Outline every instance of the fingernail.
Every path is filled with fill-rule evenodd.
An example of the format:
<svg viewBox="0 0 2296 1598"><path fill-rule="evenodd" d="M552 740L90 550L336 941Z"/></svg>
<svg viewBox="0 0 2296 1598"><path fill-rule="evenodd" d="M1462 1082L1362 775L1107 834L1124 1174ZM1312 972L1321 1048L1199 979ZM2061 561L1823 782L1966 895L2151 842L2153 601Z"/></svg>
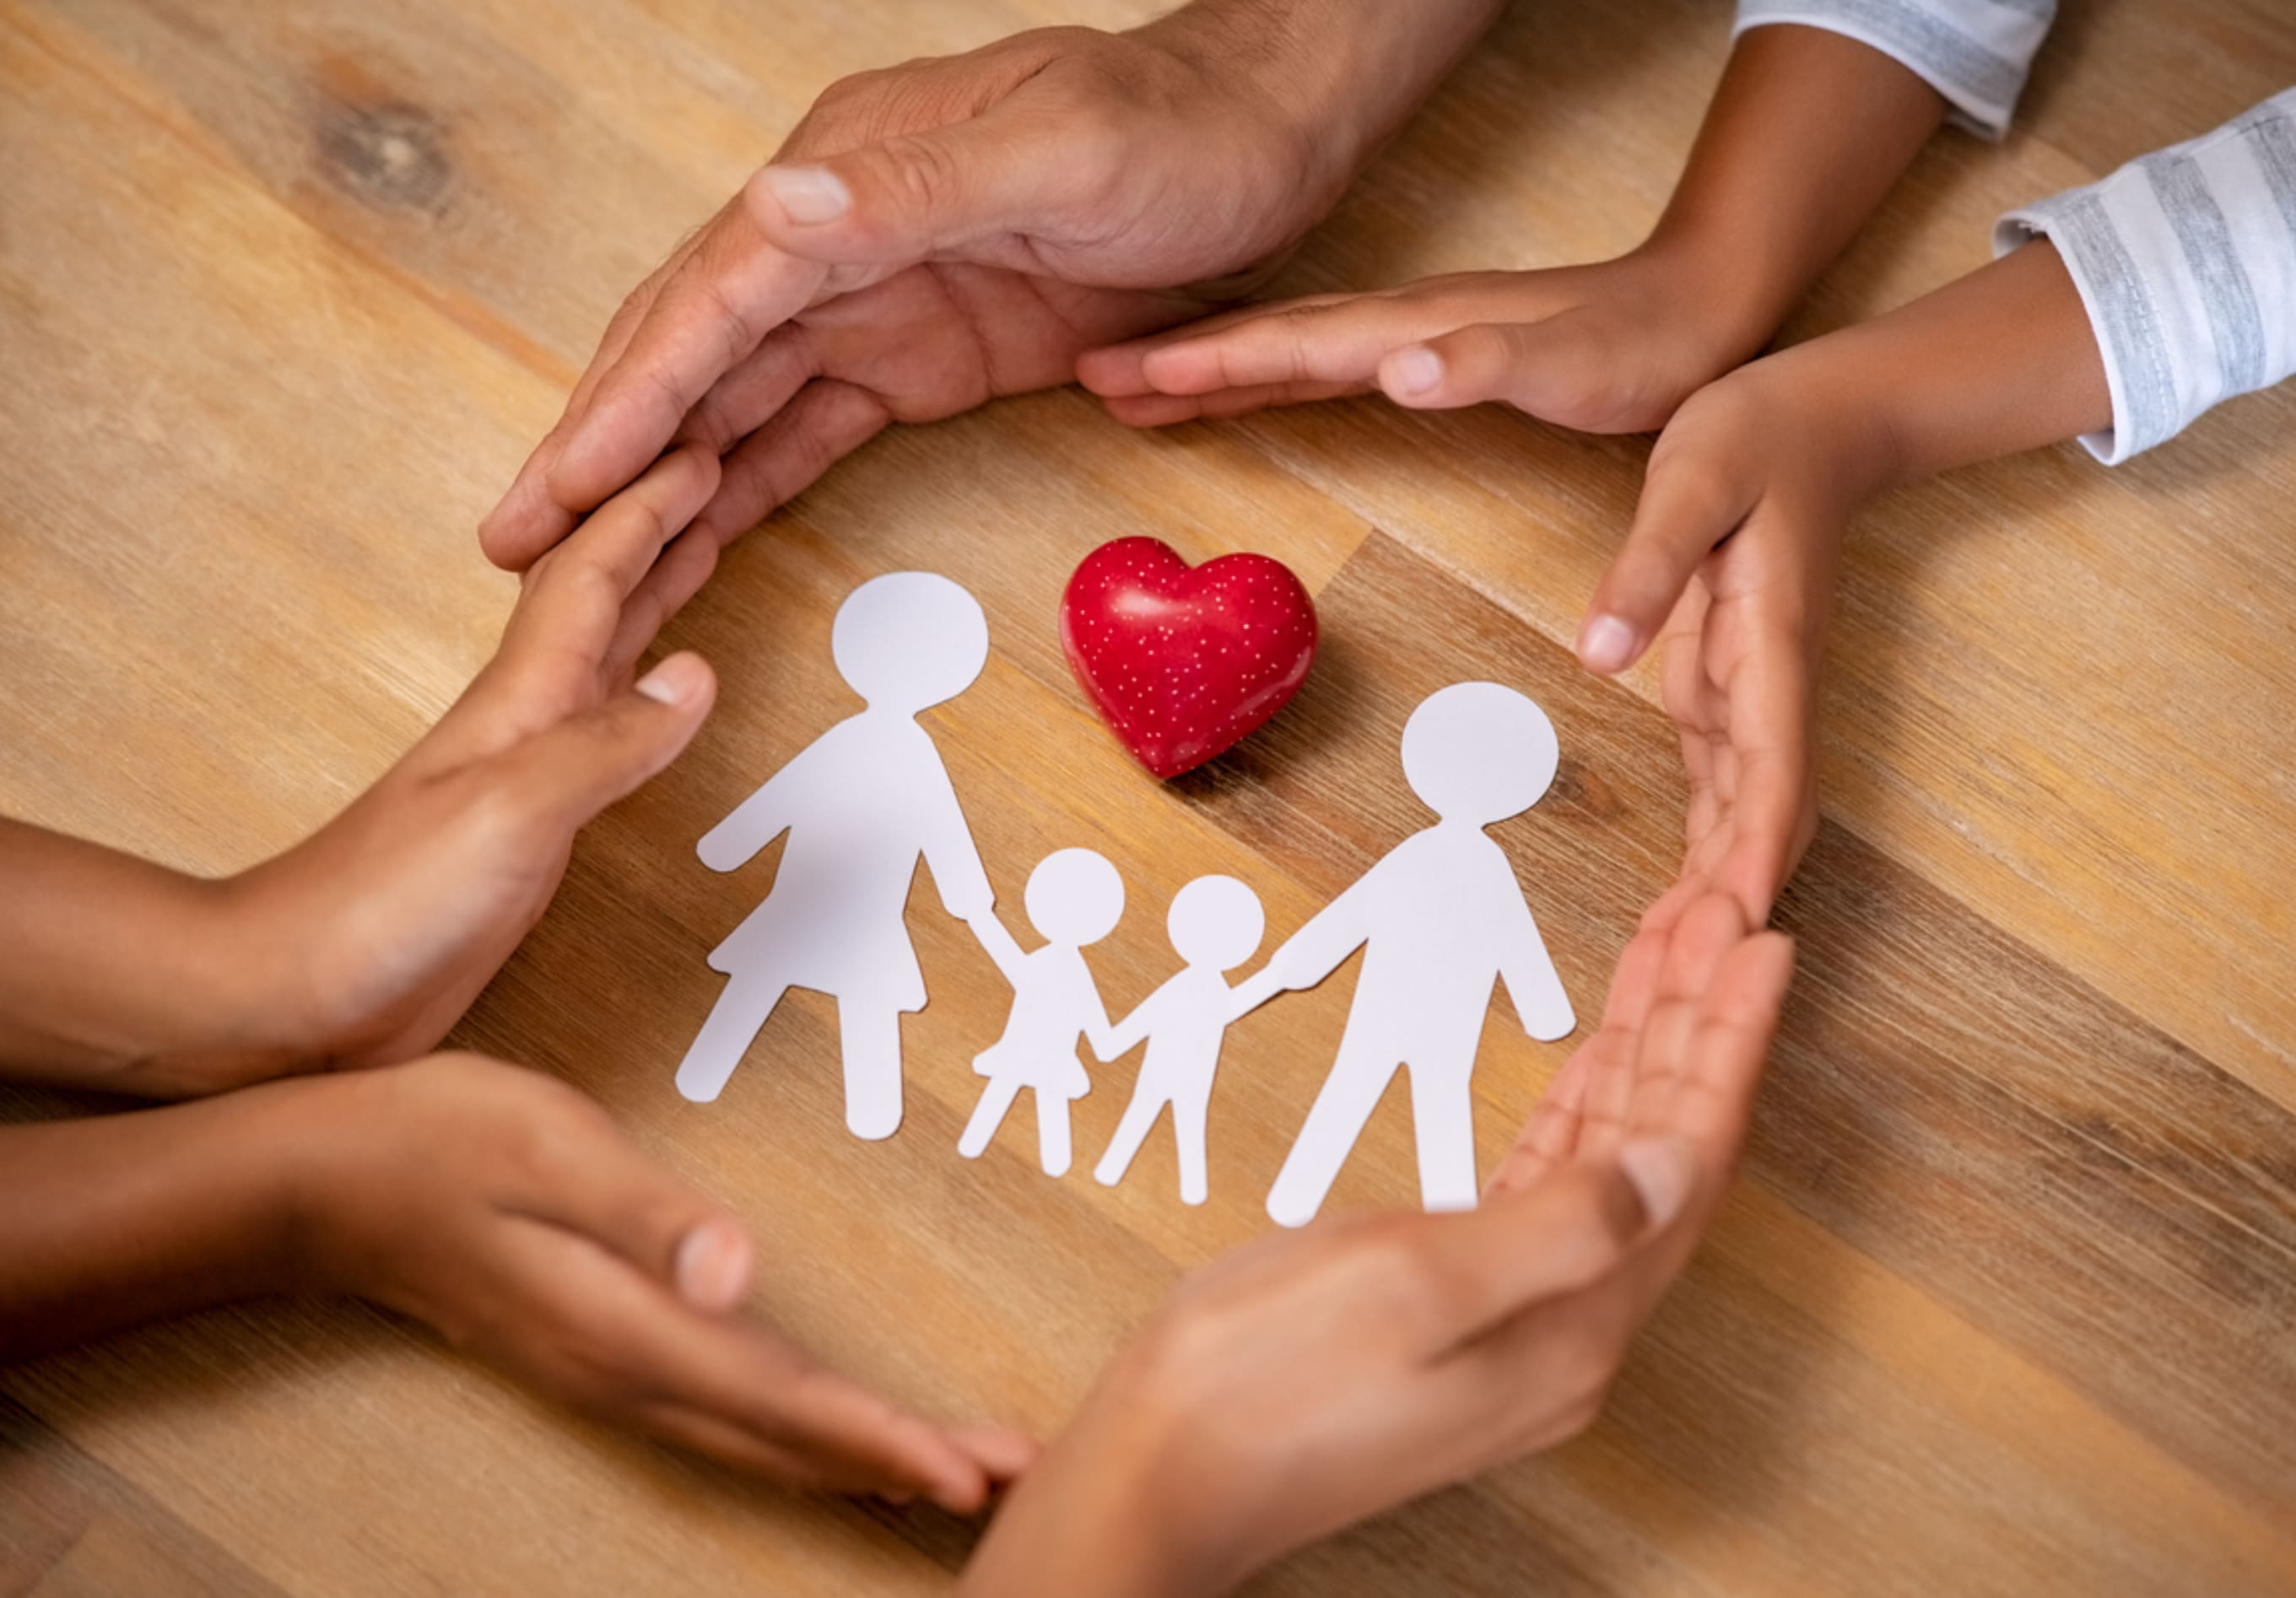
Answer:
<svg viewBox="0 0 2296 1598"><path fill-rule="evenodd" d="M1582 627L1576 647L1580 660L1591 670L1606 674L1622 669L1632 658L1636 638L1633 628L1620 618L1602 613L1588 619Z"/></svg>
<svg viewBox="0 0 2296 1598"><path fill-rule="evenodd" d="M729 1223L709 1222L696 1227L683 1239L677 1250L674 1269L676 1290L680 1297L697 1307L716 1312L732 1308L747 1289L750 1266L750 1250L746 1237Z"/></svg>
<svg viewBox="0 0 2296 1598"><path fill-rule="evenodd" d="M1441 383L1444 374L1444 362L1433 349L1423 346L1409 348L1390 354L1386 359L1382 372L1383 386L1391 396L1415 397L1430 393Z"/></svg>
<svg viewBox="0 0 2296 1598"><path fill-rule="evenodd" d="M693 677L681 658L673 656L659 664L634 686L637 693L665 705L675 706L682 703L690 696L693 685Z"/></svg>
<svg viewBox="0 0 2296 1598"><path fill-rule="evenodd" d="M851 197L847 186L834 173L819 167L767 167L758 172L755 180L777 204L790 222L803 225L831 222L843 217L850 208Z"/></svg>
<svg viewBox="0 0 2296 1598"><path fill-rule="evenodd" d="M1669 1136L1632 1140L1620 1148L1619 1160L1621 1170L1638 1192L1652 1230L1663 1228L1681 1211L1695 1181L1695 1158L1688 1144L1680 1138Z"/></svg>

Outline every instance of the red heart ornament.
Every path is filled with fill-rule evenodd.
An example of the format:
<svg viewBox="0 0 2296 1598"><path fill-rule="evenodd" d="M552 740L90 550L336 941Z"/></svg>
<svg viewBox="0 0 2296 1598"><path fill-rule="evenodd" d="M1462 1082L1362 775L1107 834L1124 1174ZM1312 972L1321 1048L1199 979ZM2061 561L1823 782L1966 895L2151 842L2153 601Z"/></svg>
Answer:
<svg viewBox="0 0 2296 1598"><path fill-rule="evenodd" d="M1294 695L1309 672L1317 643L1316 616L1308 592L1288 568L1269 557L1247 552L1225 555L1193 568L1171 547L1151 537L1129 537L1102 545L1080 563L1063 592L1060 621L1064 652L1085 694L1123 745L1154 775L1166 779L1192 769L1227 750L1277 713Z"/></svg>

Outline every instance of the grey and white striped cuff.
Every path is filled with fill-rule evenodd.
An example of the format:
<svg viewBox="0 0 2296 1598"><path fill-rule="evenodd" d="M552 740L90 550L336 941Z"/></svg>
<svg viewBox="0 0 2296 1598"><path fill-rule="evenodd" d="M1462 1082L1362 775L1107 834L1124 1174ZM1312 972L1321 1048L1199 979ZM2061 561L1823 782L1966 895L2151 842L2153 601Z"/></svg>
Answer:
<svg viewBox="0 0 2296 1598"><path fill-rule="evenodd" d="M2296 370L2296 90L2292 88L2207 135L2132 161L2101 181L2011 212L1996 223L1992 245L1997 257L2039 235L2054 242L2070 273L2103 353L2112 406L2112 429L2081 440L2099 460L2112 465L2173 436L2220 400L2277 383Z"/></svg>
<svg viewBox="0 0 2296 1598"><path fill-rule="evenodd" d="M1813 27L1848 37L1885 53L1921 77L1948 100L1954 119L1990 139L2005 135L2036 52L2054 19L2057 0L1739 0L1733 38L1759 26L1787 23Z"/></svg>

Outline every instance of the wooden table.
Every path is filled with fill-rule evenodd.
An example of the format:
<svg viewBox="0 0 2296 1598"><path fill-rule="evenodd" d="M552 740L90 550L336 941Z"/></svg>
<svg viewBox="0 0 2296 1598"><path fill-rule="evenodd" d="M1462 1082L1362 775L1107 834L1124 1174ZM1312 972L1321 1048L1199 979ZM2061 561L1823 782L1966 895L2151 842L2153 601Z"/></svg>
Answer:
<svg viewBox="0 0 2296 1598"><path fill-rule="evenodd" d="M1860 519L1848 559L1824 714L1824 826L1783 912L1804 960L1740 1187L1587 1438L1382 1520L1273 1572L1266 1592L2288 1593L2296 1575L2296 391L2231 405L2172 447L2109 472L2067 447L1901 492ZM1007 907L1048 848L1089 844L1123 864L1134 908L1094 963L1119 1005L1167 974L1162 906L1190 875L1228 870L1259 887L1279 937L1420 820L1395 761L1401 718L1434 685L1495 675L1547 706L1566 747L1554 794L1500 831L1582 1012L1676 856L1681 779L1649 676L1603 686L1574 669L1566 639L1634 498L1646 441L1572 438L1498 410L1423 418L1368 401L1143 436L1068 390L883 437L739 546L670 635L716 662L722 704L687 758L587 833L559 902L457 1035L594 1091L648 1149L723 1196L755 1226L767 1266L759 1305L815 1348L929 1412L1052 1428L1178 1273L1266 1227L1260 1198L1332 1055L1349 979L1247 1024L1232 1043L1212 1120L1212 1202L1183 1209L1161 1135L1123 1188L1042 1176L1021 1116L977 1166L952 1151L1008 996L980 952L920 892L913 921L935 1001L908 1024L909 1119L886 1144L843 1133L828 1004L796 996L715 1108L681 1102L670 1074L718 986L701 955L762 894L768 867L713 876L693 841L765 774L850 707L825 649L833 603L865 575L910 566L948 572L988 607L996 654L979 687L930 717ZM1126 23L1145 0L599 0L0 1L0 808L207 873L243 866L316 826L388 766L485 658L511 593L471 529L559 405L611 306L841 72L1058 20ZM936 1515L786 1496L567 1420L359 1305L273 1303L151 1329L0 1377L0 1591L15 1592L910 1592L943 1588L973 1534ZM1384 283L1441 269L1587 259L1633 242L1661 204L1726 45L1721 5L1523 0L1296 261L1284 287ZM2278 0L2070 4L2008 143L1941 135L1788 332L1798 338L1887 307L1982 261L1993 215L2215 124L2296 78L2296 37ZM1319 594L1329 654L1295 709L1231 758L1162 789L1100 733L1063 672L1051 618L1064 574L1098 541L1128 532L1286 559ZM1487 1163L1564 1053L1525 1042L1501 1000L1476 1083ZM1412 1201L1408 1116L1393 1094L1339 1185L1341 1204ZM1078 1106L1080 1167L1108 1136L1129 1092L1130 1061ZM17 1094L15 1117L76 1106Z"/></svg>

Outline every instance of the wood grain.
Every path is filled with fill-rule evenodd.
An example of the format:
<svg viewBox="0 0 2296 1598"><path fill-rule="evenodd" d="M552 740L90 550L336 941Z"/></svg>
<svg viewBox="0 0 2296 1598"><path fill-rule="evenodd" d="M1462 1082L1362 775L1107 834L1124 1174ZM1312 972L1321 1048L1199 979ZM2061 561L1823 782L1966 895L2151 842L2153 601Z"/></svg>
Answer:
<svg viewBox="0 0 2296 1598"><path fill-rule="evenodd" d="M2296 480L2296 395L2230 405L2172 447L2108 473L2068 449L1958 473L1875 505L1854 529L1824 708L1824 824L1782 912L1803 964L1740 1185L1588 1437L1308 1550L1258 1584L1274 1593L2276 1594L2296 1589L2296 561L2281 512ZM456 1037L583 1085L651 1151L726 1199L756 1230L765 1267L755 1311L921 1409L1052 1429L1181 1271L1265 1229L1259 1201L1336 1046L1352 972L1251 1018L1231 1042L1211 1118L1210 1203L1180 1206L1168 1135L1152 1135L1121 1188L1042 1176L1023 1113L976 1166L953 1155L1008 992L922 885L911 917L934 1000L906 1024L909 1117L886 1144L844 1135L829 1004L792 995L716 1107L684 1104L669 1075L720 981L701 957L767 891L773 856L722 878L698 866L693 840L854 701L829 667L829 616L856 581L903 566L945 570L982 598L996 653L979 686L929 716L1006 906L1045 852L1085 843L1122 864L1131 906L1093 963L1116 1007L1168 974L1162 907L1190 876L1225 870L1261 890L1274 942L1423 819L1397 769L1400 723L1426 691L1472 676L1517 683L1550 709L1567 758L1548 800L1498 830L1582 1013L1677 852L1680 775L1649 684L1586 679L1562 643L1634 499L1645 444L1569 437L1496 410L1429 418L1365 402L1137 436L1062 391L882 438L740 545L667 639L718 666L721 708L685 758L586 833L559 900ZM511 594L469 531L555 409L615 301L844 71L1052 21L1137 20L1145 0L825 0L230 5L213 0L0 0L0 809L207 872L235 869L315 827L390 762L484 659ZM786 1496L568 1420L357 1304L259 1304L144 1331L0 1374L0 1592L914 1592L944 1590L976 1533L947 1517ZM1726 45L1721 6L1560 0L1517 6L1286 271L1284 289L1390 283L1438 269L1581 260L1630 244L1661 204ZM1894 303L1981 260L1992 215L2210 125L2296 77L2296 39L2269 0L2071 4L2008 142L1940 136L1785 333L1795 339ZM1158 788L1096 728L1065 676L1051 621L1067 571L1101 540L1146 530L1196 556L1252 546L1290 561L1320 596L1328 650L1295 707L1230 758ZM1479 1149L1495 1159L1564 1053L1526 1039L1501 998L1476 1077ZM1406 1106L1390 1094L1333 1193L1343 1205L1407 1204L1416 1192ZM1122 1061L1076 1108L1080 1167L1111 1135L1137 1063ZM5 1094L8 1117L91 1111L77 1100Z"/></svg>

